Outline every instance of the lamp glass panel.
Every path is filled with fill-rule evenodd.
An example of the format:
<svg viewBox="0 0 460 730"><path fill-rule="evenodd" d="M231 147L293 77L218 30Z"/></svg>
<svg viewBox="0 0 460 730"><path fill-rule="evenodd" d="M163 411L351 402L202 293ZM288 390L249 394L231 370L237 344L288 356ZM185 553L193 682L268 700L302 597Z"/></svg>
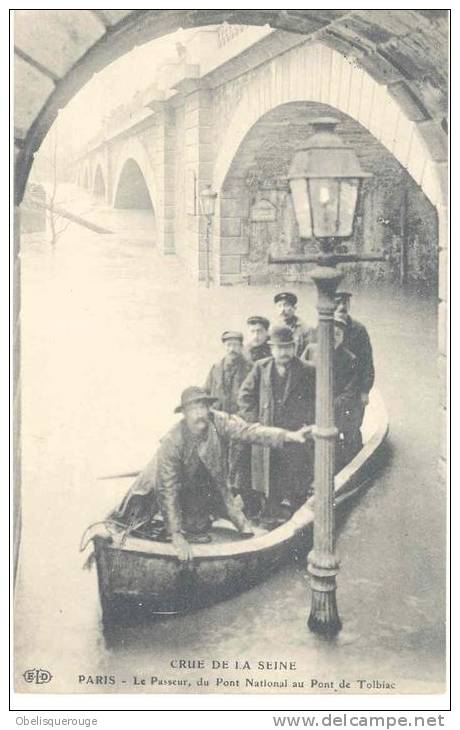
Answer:
<svg viewBox="0 0 460 730"><path fill-rule="evenodd" d="M340 181L333 178L318 178L309 180L310 202L312 213L314 235L318 238L333 237L337 235L338 226L339 200L339 187Z"/></svg>
<svg viewBox="0 0 460 730"><path fill-rule="evenodd" d="M299 229L299 234L301 238L308 239L312 238L312 226L310 204L307 186L307 181L304 179L291 179L290 184L291 194Z"/></svg>
<svg viewBox="0 0 460 730"><path fill-rule="evenodd" d="M201 211L204 215L208 215L212 216L214 214L216 195L206 190L200 194Z"/></svg>
<svg viewBox="0 0 460 730"><path fill-rule="evenodd" d="M340 192L338 218L338 226L337 237L348 237L352 235L360 181L358 178L350 178L340 180Z"/></svg>

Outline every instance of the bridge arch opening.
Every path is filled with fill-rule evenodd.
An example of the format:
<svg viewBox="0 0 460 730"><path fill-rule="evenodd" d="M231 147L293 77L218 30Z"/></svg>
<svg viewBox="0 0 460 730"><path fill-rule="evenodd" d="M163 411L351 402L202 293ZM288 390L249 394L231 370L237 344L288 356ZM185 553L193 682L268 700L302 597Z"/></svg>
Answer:
<svg viewBox="0 0 460 730"><path fill-rule="evenodd" d="M102 170L100 165L97 165L95 173L94 180L93 193L95 197L100 198L105 198L106 192L106 187Z"/></svg>
<svg viewBox="0 0 460 730"><path fill-rule="evenodd" d="M87 167L86 166L83 175L83 186L85 189L89 189L89 172Z"/></svg>
<svg viewBox="0 0 460 730"><path fill-rule="evenodd" d="M149 210L154 211L153 204L145 177L139 164L133 159L129 158L124 163L120 174L114 200L114 207L124 209Z"/></svg>
<svg viewBox="0 0 460 730"><path fill-rule="evenodd" d="M364 284L403 285L414 290L436 293L438 283L438 237L436 209L395 156L362 125L344 113L329 105L310 101L299 101L279 105L262 115L252 126L241 141L229 166L220 189L219 208L220 245L214 265L219 268L221 282L258 284L302 281L307 277L308 267L268 265L267 260L269 251L275 255L292 255L316 250L313 243L305 243L299 239L297 223L292 205L287 176L292 157L312 131L310 122L319 116L333 116L339 120L337 131L343 139L355 149L363 167L374 175L365 184L358 206L355 234L348 247L363 253L383 249L389 256L388 262L375 264L347 266L346 273L350 284Z"/></svg>

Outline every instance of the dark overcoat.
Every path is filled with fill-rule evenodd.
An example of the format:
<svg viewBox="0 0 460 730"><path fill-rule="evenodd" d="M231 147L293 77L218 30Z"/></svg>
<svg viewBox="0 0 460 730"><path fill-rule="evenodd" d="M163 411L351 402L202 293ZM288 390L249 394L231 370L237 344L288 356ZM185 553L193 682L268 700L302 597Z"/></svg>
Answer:
<svg viewBox="0 0 460 730"><path fill-rule="evenodd" d="M341 433L352 430L355 426L353 418L356 401L360 399L360 392L358 386L358 379L359 375L357 365L357 359L354 354L345 348L343 344L334 349L333 358L333 381L335 425ZM303 361L316 365L317 347L316 343L309 344L302 356Z"/></svg>
<svg viewBox="0 0 460 730"><path fill-rule="evenodd" d="M203 389L212 396L218 399L215 405L216 408L231 414L237 413L238 407L237 403L240 386L252 367L252 363L241 355L234 364L235 371L230 387L227 381L225 374L225 358L212 366Z"/></svg>
<svg viewBox="0 0 460 730"><path fill-rule="evenodd" d="M356 358L356 383L359 393L369 393L373 386L375 378L375 372L373 358L373 351L368 332L365 326L360 322L347 315L347 325L344 331L343 347L353 354ZM317 343L317 328L311 328L308 333L308 344Z"/></svg>
<svg viewBox="0 0 460 730"><path fill-rule="evenodd" d="M354 354L357 360L356 368L357 372L356 377L356 381L360 392L365 393L369 393L373 386L375 378L375 372L373 360L373 353L369 335L365 325L349 316L347 318L348 322L345 331L343 346L352 353Z"/></svg>
<svg viewBox="0 0 460 730"><path fill-rule="evenodd" d="M284 491L286 484L290 483L294 491L301 490L307 480L306 469L312 470L313 449L311 442L303 446L297 445L287 446L286 473L278 478L284 479L284 485L273 483L273 473L270 467L270 449L252 448L252 488L268 496L273 492ZM280 417L283 427L292 430L314 423L315 405L315 369L294 356L289 370ZM270 357L255 363L251 371L241 386L239 398L239 413L245 420L260 423L269 426L275 425L275 408L273 388L274 358Z"/></svg>

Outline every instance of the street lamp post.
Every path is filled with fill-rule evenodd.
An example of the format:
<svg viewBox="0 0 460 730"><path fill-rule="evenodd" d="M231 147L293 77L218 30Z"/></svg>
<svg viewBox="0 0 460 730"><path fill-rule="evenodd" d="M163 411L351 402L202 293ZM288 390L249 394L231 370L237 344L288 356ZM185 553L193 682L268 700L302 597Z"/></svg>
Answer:
<svg viewBox="0 0 460 730"><path fill-rule="evenodd" d="M292 198L301 238L315 240L319 250L319 254L310 256L270 258L270 263L314 263L318 265L309 273L317 286L318 344L316 390L315 445L315 494L314 545L308 557L308 568L311 579L312 602L308 625L311 630L329 636L337 634L341 627L336 598L336 577L339 565L335 552L334 498L335 449L338 432L334 422L333 367L333 321L335 305L335 293L342 276L336 267L338 263L383 259L378 255L360 256L348 253L342 241L352 235L359 192L363 179L371 176L362 170L354 150L346 146L335 131L338 120L325 118L312 122L314 133L294 156L288 176Z"/></svg>
<svg viewBox="0 0 460 730"><path fill-rule="evenodd" d="M200 202L202 214L206 216L206 285L209 289L210 283L210 245L212 221L215 211L215 205L217 197L217 193L212 190L211 185L207 185L200 193Z"/></svg>

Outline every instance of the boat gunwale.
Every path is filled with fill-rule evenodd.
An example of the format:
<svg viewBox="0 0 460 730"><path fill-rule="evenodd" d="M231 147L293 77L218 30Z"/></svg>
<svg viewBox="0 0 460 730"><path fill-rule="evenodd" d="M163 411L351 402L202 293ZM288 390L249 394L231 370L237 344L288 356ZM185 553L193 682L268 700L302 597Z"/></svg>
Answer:
<svg viewBox="0 0 460 730"><path fill-rule="evenodd" d="M294 538L314 522L313 497L298 509L286 523L264 535L237 542L201 545L192 544L193 555L196 560L220 560L224 558L235 558L248 556L280 547ZM373 410L378 411L377 428L359 452L335 477L334 485L335 505L339 504L357 492L361 484L348 492L346 488L358 474L384 441L389 430L388 413L379 391L375 388L371 395ZM128 536L122 545L108 542L105 536L96 533L91 539L98 538L105 541L104 549L120 551L150 558L158 558L177 561L177 554L172 544Z"/></svg>

